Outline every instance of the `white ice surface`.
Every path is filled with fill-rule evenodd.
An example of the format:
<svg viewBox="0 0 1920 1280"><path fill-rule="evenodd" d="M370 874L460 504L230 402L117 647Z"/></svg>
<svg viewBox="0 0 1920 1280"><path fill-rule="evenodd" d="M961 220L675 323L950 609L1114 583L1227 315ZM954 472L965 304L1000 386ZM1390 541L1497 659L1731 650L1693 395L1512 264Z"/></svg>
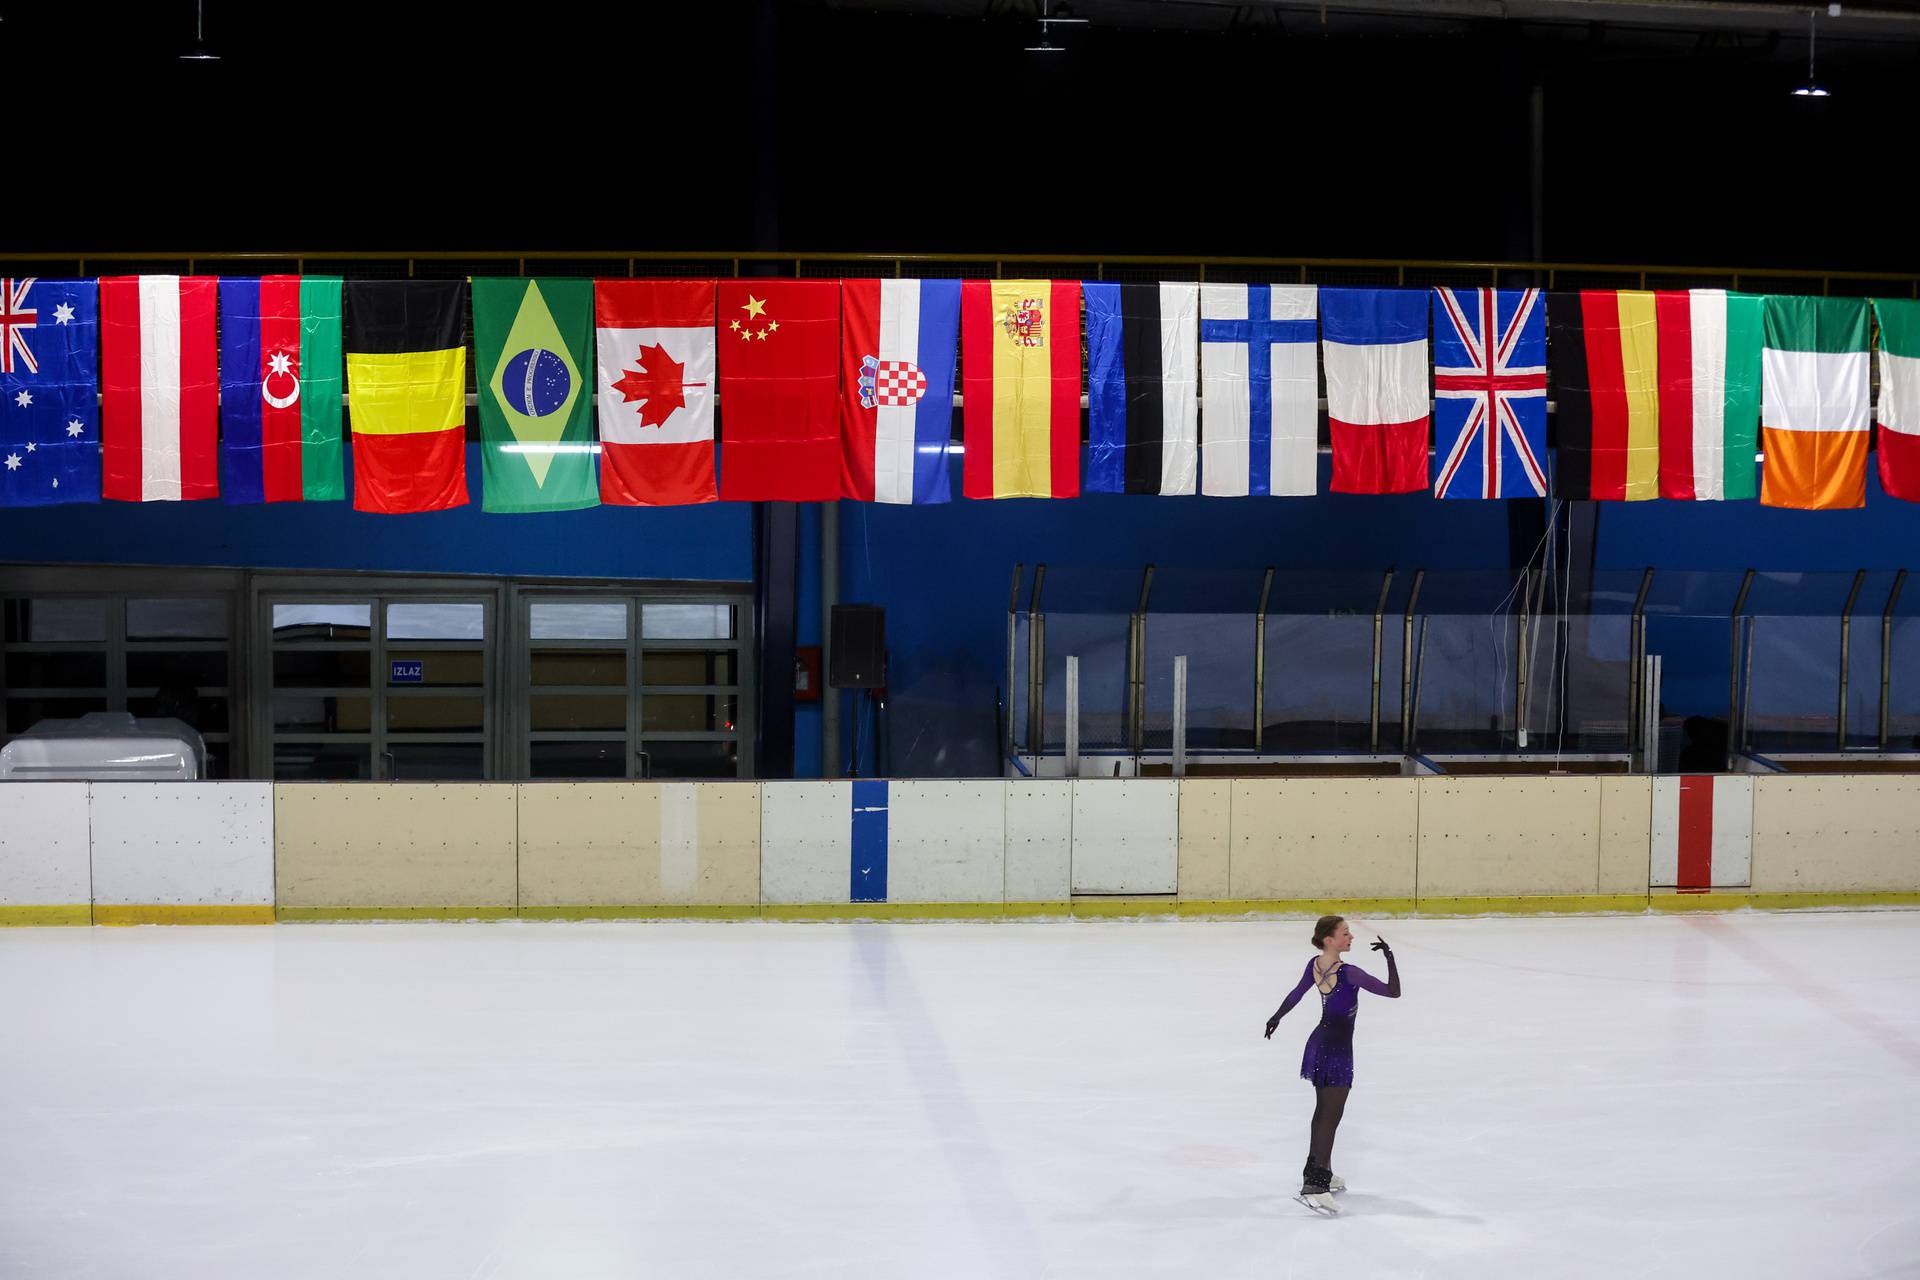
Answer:
<svg viewBox="0 0 1920 1280"><path fill-rule="evenodd" d="M1308 957L1307 921L916 924L494 923L0 931L0 1276L10 1277L1177 1277L1842 1277L1920 1274L1920 911L1377 922L1404 964L1404 999L1361 998L1355 1087L1332 1163L1351 1185L1341 1219L1319 1219L1295 1202L1313 1091L1296 1077L1303 1039L1318 1013L1312 992L1268 1043L1259 1030ZM1384 977L1367 920L1351 959Z"/></svg>

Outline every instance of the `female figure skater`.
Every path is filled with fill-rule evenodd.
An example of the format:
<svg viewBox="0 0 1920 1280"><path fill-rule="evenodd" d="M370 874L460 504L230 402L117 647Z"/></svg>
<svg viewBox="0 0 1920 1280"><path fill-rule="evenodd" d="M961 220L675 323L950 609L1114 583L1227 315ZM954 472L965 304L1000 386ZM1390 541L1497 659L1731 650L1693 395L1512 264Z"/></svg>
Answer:
<svg viewBox="0 0 1920 1280"><path fill-rule="evenodd" d="M1377 937L1371 948L1385 953L1389 979L1385 984L1340 958L1352 946L1352 935L1342 917L1329 915L1318 920L1311 939L1321 954L1310 960L1298 984L1266 1023L1265 1036L1270 1039L1282 1017L1299 1001L1310 984L1317 988L1322 1000L1322 1018L1307 1040L1300 1074L1317 1089L1300 1202L1328 1216L1340 1212L1330 1192L1345 1190L1344 1180L1333 1174L1330 1165L1333 1142L1354 1077L1352 1042L1360 989L1395 999L1402 993L1392 948Z"/></svg>

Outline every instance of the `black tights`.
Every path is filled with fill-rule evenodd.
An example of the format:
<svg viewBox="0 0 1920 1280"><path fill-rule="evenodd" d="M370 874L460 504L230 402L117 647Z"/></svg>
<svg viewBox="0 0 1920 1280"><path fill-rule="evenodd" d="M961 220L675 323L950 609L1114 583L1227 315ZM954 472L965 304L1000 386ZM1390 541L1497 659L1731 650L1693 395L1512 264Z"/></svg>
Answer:
<svg viewBox="0 0 1920 1280"><path fill-rule="evenodd" d="M1349 1091L1349 1087L1316 1086L1316 1103L1310 1130L1310 1161L1324 1168L1331 1169L1331 1153L1336 1132L1341 1120Z"/></svg>

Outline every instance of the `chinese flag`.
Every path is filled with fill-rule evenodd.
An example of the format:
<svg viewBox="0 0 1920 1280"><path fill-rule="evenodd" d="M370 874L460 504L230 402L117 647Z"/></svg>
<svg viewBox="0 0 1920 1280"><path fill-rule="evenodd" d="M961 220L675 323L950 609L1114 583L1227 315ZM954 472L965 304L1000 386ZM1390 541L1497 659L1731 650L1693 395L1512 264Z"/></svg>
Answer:
<svg viewBox="0 0 1920 1280"><path fill-rule="evenodd" d="M721 471L719 493L722 500L832 501L841 495L841 464L838 415L840 288L837 280L730 279L719 282L717 304L718 369L721 415Z"/></svg>

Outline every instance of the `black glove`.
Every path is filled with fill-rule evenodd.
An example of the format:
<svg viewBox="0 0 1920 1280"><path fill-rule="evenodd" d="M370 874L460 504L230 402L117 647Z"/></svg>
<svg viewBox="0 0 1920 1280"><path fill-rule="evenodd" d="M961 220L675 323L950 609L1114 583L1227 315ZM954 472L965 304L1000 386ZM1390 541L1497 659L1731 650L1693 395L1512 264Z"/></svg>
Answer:
<svg viewBox="0 0 1920 1280"><path fill-rule="evenodd" d="M1280 1021L1280 1016L1277 1012L1267 1022L1265 1026L1265 1034L1264 1038L1270 1039L1277 1027Z"/></svg>
<svg viewBox="0 0 1920 1280"><path fill-rule="evenodd" d="M1391 956L1391 947L1376 935L1376 941L1370 949L1384 952Z"/></svg>

